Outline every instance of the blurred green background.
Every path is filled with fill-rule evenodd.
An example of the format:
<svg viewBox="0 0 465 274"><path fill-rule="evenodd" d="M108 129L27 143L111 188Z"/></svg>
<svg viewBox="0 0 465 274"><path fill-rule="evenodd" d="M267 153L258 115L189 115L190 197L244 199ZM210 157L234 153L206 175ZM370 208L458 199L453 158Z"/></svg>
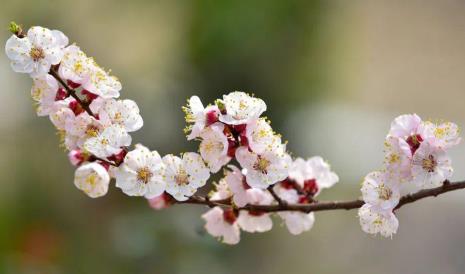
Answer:
<svg viewBox="0 0 465 274"><path fill-rule="evenodd" d="M252 92L266 101L274 129L283 134L295 156L321 155L330 162L342 181L319 199L351 199L359 196L359 182L365 174L380 167L382 161L383 139L393 118L399 114L416 112L425 118L442 118L465 125L465 2L460 0L362 1L286 1L272 0L250 1L104 1L1 0L0 21L2 39L6 42L8 21L14 20L27 26L38 25L61 30L87 53L119 77L123 84L122 97L135 100L140 106L146 126L132 138L163 154L194 150L197 144L187 142L182 131L184 124L181 107L190 95L199 95L206 104L230 91L241 90ZM276 218L272 232L260 234L242 234L241 244L232 247L221 244L203 232L200 216L206 209L192 206L177 206L161 212L151 210L144 199L128 198L113 186L107 196L95 200L88 198L72 185L73 170L58 143L53 127L48 119L35 117L29 93L31 82L28 76L13 73L4 54L0 54L0 170L0 273L226 273L465 273L465 192L457 192L419 202L399 211L400 229L392 240L368 236L361 231L355 211L317 213L314 229L300 236L291 236ZM462 144L452 154L456 169L455 178L465 179L465 149Z"/></svg>

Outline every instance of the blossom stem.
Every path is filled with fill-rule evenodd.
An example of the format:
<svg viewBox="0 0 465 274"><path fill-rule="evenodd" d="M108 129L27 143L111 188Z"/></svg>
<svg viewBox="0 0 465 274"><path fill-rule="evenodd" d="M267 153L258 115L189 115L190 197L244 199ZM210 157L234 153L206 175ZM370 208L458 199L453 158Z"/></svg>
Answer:
<svg viewBox="0 0 465 274"><path fill-rule="evenodd" d="M276 193L273 188L273 185L272 185L267 188L267 189L269 192L278 203L278 204L282 206L287 204L287 202L281 199Z"/></svg>
<svg viewBox="0 0 465 274"><path fill-rule="evenodd" d="M267 212L294 211L306 212L307 213L318 211L337 210L342 210L340 209L348 210L360 208L364 203L364 201L357 199L358 200L344 201L333 201L317 202L309 204L279 204L273 205L248 205L238 209L241 210ZM445 181L443 185L435 188L422 190L415 193L406 195L402 197L395 209L396 210L407 204L409 204L421 199L429 197L434 197L449 192L461 189L465 189L465 181L450 183L449 181ZM209 200L200 197L196 197L177 203L182 204L195 204L206 205L210 207L214 206L229 207L233 207L230 199L216 200Z"/></svg>
<svg viewBox="0 0 465 274"><path fill-rule="evenodd" d="M94 113L92 111L89 106L89 104L77 96L76 91L69 86L58 74L54 67L52 67L49 72L61 85L67 91L68 95L74 98L80 105L90 116L95 117Z"/></svg>

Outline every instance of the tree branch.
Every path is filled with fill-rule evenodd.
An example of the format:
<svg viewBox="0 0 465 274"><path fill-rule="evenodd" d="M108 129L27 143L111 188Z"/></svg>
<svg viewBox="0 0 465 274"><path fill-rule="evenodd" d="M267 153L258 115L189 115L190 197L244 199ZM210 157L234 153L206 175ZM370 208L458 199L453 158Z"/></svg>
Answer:
<svg viewBox="0 0 465 274"><path fill-rule="evenodd" d="M49 74L53 76L61 85L67 91L68 95L74 98L87 113L91 116L95 117L94 113L92 111L89 106L89 104L77 96L76 91L73 89L59 76L54 67L52 67L49 72Z"/></svg>
<svg viewBox="0 0 465 274"><path fill-rule="evenodd" d="M265 205L247 205L237 209L241 210L265 212L298 211L308 213L317 211L336 210L342 210L340 209L348 210L360 208L365 202L361 200L354 200L350 201L338 201L316 202L308 204L287 204ZM465 189L465 181L450 183L449 181L445 181L443 185L435 188L422 190L415 193L403 196L394 210L396 210L407 204L412 203L418 200L429 197L435 197L442 194L456 190ZM184 201L177 203L182 204L195 204L206 205L210 207L218 206L225 207L234 207L230 199L218 200L211 200L199 197L194 197Z"/></svg>

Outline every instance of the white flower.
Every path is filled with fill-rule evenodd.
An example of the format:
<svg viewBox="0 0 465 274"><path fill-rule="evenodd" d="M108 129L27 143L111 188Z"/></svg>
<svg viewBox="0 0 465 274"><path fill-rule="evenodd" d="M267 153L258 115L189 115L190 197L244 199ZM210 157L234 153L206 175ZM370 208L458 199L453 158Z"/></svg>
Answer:
<svg viewBox="0 0 465 274"><path fill-rule="evenodd" d="M130 100L118 100L110 99L106 100L99 112L99 116L103 123L113 124L117 124L123 127L127 132L131 132L139 130L143 125L143 119L139 113L139 109L137 105L134 101Z"/></svg>
<svg viewBox="0 0 465 274"><path fill-rule="evenodd" d="M413 163L412 170L413 182L418 186L425 188L430 188L440 186L443 182L451 177L453 172L450 159L443 149L435 147L428 142L423 142L414 155L412 162Z"/></svg>
<svg viewBox="0 0 465 274"><path fill-rule="evenodd" d="M202 140L200 144L200 153L202 157L205 161L212 172L215 173L219 171L221 167L228 163L232 159L228 155L228 147L229 145L227 137L223 134L224 124L216 123L206 128L201 132L200 136Z"/></svg>
<svg viewBox="0 0 465 274"><path fill-rule="evenodd" d="M226 110L226 114L220 116L220 121L230 125L235 125L246 124L255 119L258 119L263 112L266 111L266 105L263 100L249 96L248 94L243 92L236 91L223 96L223 103Z"/></svg>
<svg viewBox="0 0 465 274"><path fill-rule="evenodd" d="M160 156L157 151L151 151L147 148L141 145L137 145L133 151L128 152L124 159L123 164L116 170L115 174L117 187L121 188L124 193L130 196L143 196L149 199L160 195L165 191L166 185L164 178L165 167Z"/></svg>
<svg viewBox="0 0 465 274"><path fill-rule="evenodd" d="M101 158L105 158L111 156L120 152L122 147L130 146L131 142L131 136L121 127L117 125L111 125L103 130L103 132L99 133L96 137L92 137L86 140L84 144L84 148L88 151L96 156Z"/></svg>
<svg viewBox="0 0 465 274"><path fill-rule="evenodd" d="M65 127L67 134L71 135L76 137L76 145L82 149L84 144L89 138L97 137L104 129L104 124L102 124L101 120L98 120L88 114L88 113L84 112L79 115L74 118L75 119L70 118L66 120Z"/></svg>
<svg viewBox="0 0 465 274"><path fill-rule="evenodd" d="M419 134L418 133L418 128L419 128L422 121L420 117L416 114L405 114L407 115L402 115L395 118L395 119L391 124L391 128L388 135L400 138L405 139L413 135Z"/></svg>
<svg viewBox="0 0 465 274"><path fill-rule="evenodd" d="M90 70L88 77L86 81L82 83L82 88L94 94L106 99L114 98L118 98L120 95L119 91L122 89L122 85L116 77L110 75L95 63L94 63Z"/></svg>
<svg viewBox="0 0 465 274"><path fill-rule="evenodd" d="M275 147L281 145L281 138L274 133L271 127L267 121L263 118L259 119L253 120L247 124L246 129L246 136L248 143L249 147L256 153L262 153L266 150L271 150Z"/></svg>
<svg viewBox="0 0 465 274"><path fill-rule="evenodd" d="M406 180L410 180L411 174L411 160L412 160L410 147L404 139L399 138L391 136L387 136L385 143L386 150L385 163L387 170L387 172L391 174L391 176L397 177L401 181Z"/></svg>
<svg viewBox="0 0 465 274"><path fill-rule="evenodd" d="M87 57L85 53L81 51L79 47L72 45L65 49L63 59L59 69L59 73L62 78L69 80L77 84L81 84L82 88L94 94L102 97L106 99L115 98L119 97L119 92L122 87L120 82L115 77L111 76L101 68L98 65L92 58Z"/></svg>
<svg viewBox="0 0 465 274"><path fill-rule="evenodd" d="M26 37L20 38L13 34L8 40L6 44L5 49L7 55L11 61L11 66L15 72L24 73L29 73L33 77L43 76L49 72L51 66L60 63L63 56L63 48L68 42L66 36L62 33L58 31L52 31L46 28L36 26L29 29Z"/></svg>
<svg viewBox="0 0 465 274"><path fill-rule="evenodd" d="M242 210L239 214L237 221L241 229L248 232L252 233L259 232L265 232L271 230L273 224L269 214L257 213L250 213L252 212Z"/></svg>
<svg viewBox="0 0 465 274"><path fill-rule="evenodd" d="M297 212L286 211L288 212L281 212L279 215L284 219L286 226L290 233L294 235L298 235L306 231L309 231L313 226L315 221L315 217L313 212L309 213Z"/></svg>
<svg viewBox="0 0 465 274"><path fill-rule="evenodd" d="M428 127L433 134L433 138L428 141L436 146L446 149L450 148L460 143L461 139L459 136L459 131L460 131L459 127L455 124L450 122L446 122L437 124L430 122L425 122L426 127Z"/></svg>
<svg viewBox="0 0 465 274"><path fill-rule="evenodd" d="M293 180L305 190L314 196L318 195L322 189L331 187L340 180L336 173L332 172L328 163L323 160L320 156L316 156L306 160L299 158L295 159L292 163L289 170L289 179Z"/></svg>
<svg viewBox="0 0 465 274"><path fill-rule="evenodd" d="M33 85L31 91L31 95L34 101L38 103L37 112L37 116L46 116L51 114L55 112L61 108L67 106L67 102L60 100L56 100L59 88L58 83L51 75L47 74L33 79Z"/></svg>
<svg viewBox="0 0 465 274"><path fill-rule="evenodd" d="M230 170L226 171L225 180L233 193L233 201L239 208L244 206L248 203L247 190L251 188L245 183L245 178L240 169L232 165L228 166Z"/></svg>
<svg viewBox="0 0 465 274"><path fill-rule="evenodd" d="M424 140L432 138L433 134L429 127L424 123L418 115L414 114L409 114L407 115L402 115L396 118L391 124L391 128L388 136L396 137L405 140L410 147L412 155L414 154L420 145Z"/></svg>
<svg viewBox="0 0 465 274"><path fill-rule="evenodd" d="M284 201L290 204L295 204L299 202L299 194L295 188L287 188L282 186L284 185L280 184L276 184L273 188L276 194Z"/></svg>
<svg viewBox="0 0 465 274"><path fill-rule="evenodd" d="M223 242L227 244L237 244L240 240L240 230L239 226L237 222L237 217L231 209L226 209L225 211L219 207L215 207L201 216L206 221L205 228L210 235L217 237Z"/></svg>
<svg viewBox="0 0 465 274"><path fill-rule="evenodd" d="M385 237L390 237L397 232L398 227L399 223L395 215L391 211L387 210L382 210L371 205L365 204L359 209L358 214L360 221L361 226L363 231L370 234L375 234L379 233Z"/></svg>
<svg viewBox="0 0 465 274"><path fill-rule="evenodd" d="M170 154L163 157L163 161L166 166L166 180L167 184L166 191L178 201L182 201L186 200L195 193L198 188L204 186L210 175L208 168L205 165L200 155L196 153L190 152L182 154L182 159L176 156Z"/></svg>
<svg viewBox="0 0 465 274"><path fill-rule="evenodd" d="M193 123L192 127L187 129L191 131L187 137L188 141L199 137L203 129L208 126L216 122L220 113L219 108L215 105L207 106L205 109L198 96L192 96L188 102L188 106L183 108L186 114L186 122Z"/></svg>
<svg viewBox="0 0 465 274"><path fill-rule="evenodd" d="M63 107L50 114L49 118L54 125L58 130L66 130L66 126L67 122L71 119L71 120L75 119L75 115L73 111L69 108L67 107Z"/></svg>
<svg viewBox="0 0 465 274"><path fill-rule="evenodd" d="M104 167L97 163L94 162L81 165L75 172L75 176L74 183L76 187L86 193L89 197L94 198L100 197L105 195L108 191L110 177L107 171Z"/></svg>
<svg viewBox="0 0 465 274"><path fill-rule="evenodd" d="M64 49L64 54L58 71L60 76L64 79L69 80L77 84L82 84L89 80L90 73L92 68L92 63L91 59L87 57L85 53L81 51L79 47L75 45L70 45Z"/></svg>
<svg viewBox="0 0 465 274"><path fill-rule="evenodd" d="M284 150L284 148L271 151L266 151L262 154L258 154L251 152L245 147L241 147L236 150L236 158L240 165L247 170L246 177L247 184L251 186L251 187L264 189L271 185L283 180L288 177L288 172L291 162L291 158Z"/></svg>
<svg viewBox="0 0 465 274"><path fill-rule="evenodd" d="M390 210L394 209L399 202L400 197L399 186L398 182L393 181L389 174L382 172L370 172L365 178L362 185L361 192L362 190L363 200L367 203L376 206L384 210Z"/></svg>
<svg viewBox="0 0 465 274"><path fill-rule="evenodd" d="M263 232L268 231L272 229L272 221L269 214L261 212L249 211L242 210L239 214L237 221L241 229L245 231L253 233L256 232ZM260 189L249 189L247 192L248 203L254 205L270 205L274 200L270 193Z"/></svg>
<svg viewBox="0 0 465 274"><path fill-rule="evenodd" d="M309 230L312 228L315 221L315 217L313 212L309 213L290 211L286 211L282 212L278 212L278 214L284 221L289 232L294 235L297 235ZM299 203L299 195L295 189L287 189L278 184L273 187L277 195L284 201L290 204L295 204Z"/></svg>

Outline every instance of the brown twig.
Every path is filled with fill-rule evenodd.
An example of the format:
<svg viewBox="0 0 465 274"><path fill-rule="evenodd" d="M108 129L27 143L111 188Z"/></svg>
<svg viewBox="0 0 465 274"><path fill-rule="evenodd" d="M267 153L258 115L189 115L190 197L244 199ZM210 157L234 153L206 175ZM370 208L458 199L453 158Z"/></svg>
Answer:
<svg viewBox="0 0 465 274"><path fill-rule="evenodd" d="M73 97L87 113L91 116L96 117L90 108L88 103L77 96L76 91L69 86L58 74L54 67L52 67L49 72L49 74L53 76L61 85L65 89L69 96Z"/></svg>
<svg viewBox="0 0 465 274"><path fill-rule="evenodd" d="M242 210L266 212L297 211L309 213L310 212L332 210L342 210L340 209L348 210L360 208L365 203L361 200L354 200L350 201L334 201L320 202L308 204L287 204L265 205L246 205L238 210ZM412 203L418 200L429 197L434 197L454 190L465 189L465 181L452 183L445 181L443 185L435 188L422 190L415 193L403 196L394 210L396 210L407 204ZM179 203L182 204L195 204L206 205L210 207L216 206L227 207L233 207L230 199L218 200L207 200L200 197L195 197Z"/></svg>
<svg viewBox="0 0 465 274"><path fill-rule="evenodd" d="M267 188L267 189L269 192L278 203L279 205L283 206L287 204L287 201L282 200L276 193L273 188L273 185L272 185Z"/></svg>

